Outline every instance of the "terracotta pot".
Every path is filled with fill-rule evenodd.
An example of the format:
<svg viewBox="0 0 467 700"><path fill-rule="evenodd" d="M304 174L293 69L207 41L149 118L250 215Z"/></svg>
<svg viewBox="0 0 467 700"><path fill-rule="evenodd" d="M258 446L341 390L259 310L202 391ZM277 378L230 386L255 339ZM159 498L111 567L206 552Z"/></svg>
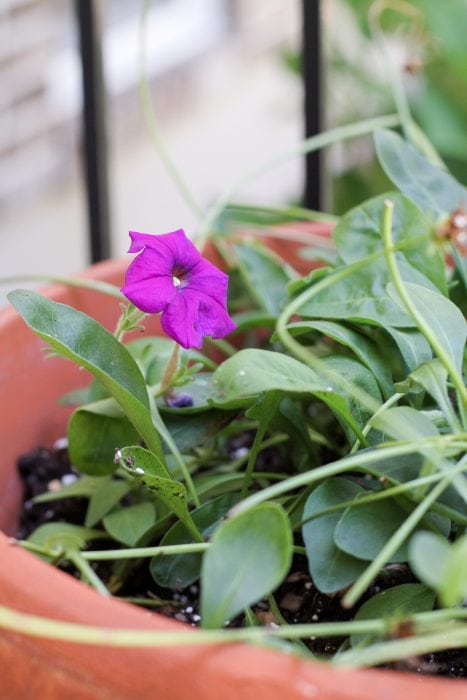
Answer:
<svg viewBox="0 0 467 700"><path fill-rule="evenodd" d="M388 672L335 670L325 665L242 644L223 646L191 646L144 649L120 649L48 640L0 630L0 666L2 697L18 700L96 700L100 699L125 700L233 700L372 700L428 700L450 700L467 696L467 683ZM41 343L12 309L0 312L0 381L2 389L1 417L0 524L5 533L14 534L20 503L20 487L15 465L17 456L38 445L49 445L65 432L68 410L56 403L60 395L87 382L88 378L71 363L60 359L44 360ZM11 542L7 535L0 532L0 604L24 612L56 619L102 626L152 630L179 630L182 624L113 599L105 599L89 587L43 562ZM89 313L110 328L114 326L119 310L115 299L83 289L56 287L46 290L47 296L74 306ZM120 284L128 261L116 261L95 265L84 275ZM149 323L151 332L158 331L157 319Z"/></svg>

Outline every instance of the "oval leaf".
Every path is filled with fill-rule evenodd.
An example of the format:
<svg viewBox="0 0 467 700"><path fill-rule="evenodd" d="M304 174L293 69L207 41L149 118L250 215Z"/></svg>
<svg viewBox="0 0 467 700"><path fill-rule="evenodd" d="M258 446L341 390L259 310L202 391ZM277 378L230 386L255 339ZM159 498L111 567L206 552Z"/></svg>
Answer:
<svg viewBox="0 0 467 700"><path fill-rule="evenodd" d="M439 216L453 211L467 201L467 190L449 174L437 167L397 134L387 130L377 130L374 137L378 159L390 180L423 211L430 211Z"/></svg>
<svg viewBox="0 0 467 700"><path fill-rule="evenodd" d="M9 300L28 325L58 353L90 371L106 388L118 402L150 449L162 456L160 441L152 423L146 386L142 375L135 361L123 345L97 321L67 305L52 301L32 291L24 290L15 290L8 295Z"/></svg>
<svg viewBox="0 0 467 700"><path fill-rule="evenodd" d="M152 453L138 446L126 447L120 450L122 466L134 477L166 504L195 536L198 542L200 538L198 530L188 510L186 487L181 483L172 479L164 464Z"/></svg>
<svg viewBox="0 0 467 700"><path fill-rule="evenodd" d="M307 499L304 509L303 518L305 522L302 529L303 538L307 553L310 574L316 587L320 591L324 593L333 593L342 589L357 579L366 567L365 563L349 555L338 548L334 540L334 531L342 511L334 511L320 516L319 513L331 507L355 498L363 489L355 483L341 478L331 478L316 488Z"/></svg>
<svg viewBox="0 0 467 700"><path fill-rule="evenodd" d="M362 363L364 363L374 375L380 386L385 398L389 398L394 391L391 373L384 359L381 355L375 342L358 332L344 325L329 321L300 321L288 325L287 328L292 335L304 333L311 330L315 330L343 345L351 349Z"/></svg>
<svg viewBox="0 0 467 700"><path fill-rule="evenodd" d="M400 621L415 614L433 609L435 594L426 585L414 583L405 583L385 590L377 594L365 602L359 609L355 616L354 620L384 619ZM352 646L367 644L373 642L373 635L354 634L349 638Z"/></svg>
<svg viewBox="0 0 467 700"><path fill-rule="evenodd" d="M414 534L410 541L409 548L409 562L410 566L418 578L436 591L440 585L443 578L450 552L450 546L446 539L434 533L426 531L422 531Z"/></svg>
<svg viewBox="0 0 467 700"><path fill-rule="evenodd" d="M412 302L439 343L447 353L460 374L462 371L463 354L467 336L467 325L463 315L457 306L444 296L421 285L405 282L405 286L411 298ZM401 307L405 308L394 286L390 283L387 288L389 294Z"/></svg>
<svg viewBox="0 0 467 700"><path fill-rule="evenodd" d="M96 476L106 475L115 471L116 467L114 460L116 449L127 444L133 444L138 441L139 435L118 404L113 398L108 398L81 407L74 411L69 422L67 432L69 447L69 453L71 461L80 472Z"/></svg>
<svg viewBox="0 0 467 700"><path fill-rule="evenodd" d="M131 547L135 546L143 535L154 525L156 518L156 514L154 504L146 502L120 508L113 511L104 517L103 522L106 531L117 541Z"/></svg>
<svg viewBox="0 0 467 700"><path fill-rule="evenodd" d="M202 562L202 554L197 553L166 556L154 556L150 562L150 572L153 578L158 585L178 591L190 585L199 578ZM223 517L238 500L237 494L226 494L205 503L191 513L192 518L202 533L207 539L215 530ZM161 547L172 545L189 543L193 542L193 536L180 520L167 531L160 543Z"/></svg>
<svg viewBox="0 0 467 700"><path fill-rule="evenodd" d="M273 390L281 390L288 393L308 393L317 390L325 390L325 386L319 378L318 374L301 362L281 353L258 349L246 349L238 352L220 365L218 369L214 372L211 390L211 399L217 404L229 407L249 403L244 399L251 399L261 393Z"/></svg>
<svg viewBox="0 0 467 700"><path fill-rule="evenodd" d="M204 558L201 577L201 615L203 627L208 628L220 627L237 614L269 593L280 584L290 568L292 552L292 535L287 515L280 505L272 503L264 503L242 513L235 517L224 522L215 533L211 545Z"/></svg>

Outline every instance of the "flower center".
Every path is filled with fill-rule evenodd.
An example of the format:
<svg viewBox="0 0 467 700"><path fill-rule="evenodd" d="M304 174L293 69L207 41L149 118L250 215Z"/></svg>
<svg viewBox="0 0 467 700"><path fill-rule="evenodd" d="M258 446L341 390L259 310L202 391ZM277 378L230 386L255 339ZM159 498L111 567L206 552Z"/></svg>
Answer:
<svg viewBox="0 0 467 700"><path fill-rule="evenodd" d="M186 286L187 281L186 278L186 270L176 264L172 270L172 280L174 287L178 288Z"/></svg>

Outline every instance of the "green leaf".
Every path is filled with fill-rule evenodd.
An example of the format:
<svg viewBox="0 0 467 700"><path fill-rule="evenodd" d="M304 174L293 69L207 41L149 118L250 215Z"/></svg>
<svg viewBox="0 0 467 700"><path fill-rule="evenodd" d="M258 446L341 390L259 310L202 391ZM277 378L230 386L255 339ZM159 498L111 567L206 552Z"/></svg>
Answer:
<svg viewBox="0 0 467 700"><path fill-rule="evenodd" d="M334 537L337 547L349 554L360 559L371 561L376 557L387 542L406 520L409 512L394 500L386 499L377 502L372 502L359 506L347 508L339 519L335 530ZM450 520L436 514L429 514L424 519L433 527L442 530L444 534L448 534L450 529ZM404 562L408 560L407 541L392 555L390 562Z"/></svg>
<svg viewBox="0 0 467 700"><path fill-rule="evenodd" d="M95 492L98 489L102 479L101 477L93 477L85 476L78 479L73 483L63 486L56 491L45 492L36 496L32 499L34 503L43 503L58 500L65 498L90 498Z"/></svg>
<svg viewBox="0 0 467 700"><path fill-rule="evenodd" d="M423 286L406 282L405 286L415 307L425 323L430 329L433 335L448 354L453 364L460 374L462 371L463 354L467 336L467 327L465 319L459 309L446 297ZM388 284L388 294L402 307L403 303L393 285Z"/></svg>
<svg viewBox="0 0 467 700"><path fill-rule="evenodd" d="M161 380L163 376L168 362L172 355L175 343L167 338L154 336L152 337L145 337L130 341L126 346L127 349L135 360L147 384L151 386L158 384Z"/></svg>
<svg viewBox="0 0 467 700"><path fill-rule="evenodd" d="M447 388L448 373L446 369L438 359L434 359L421 365L418 369L410 374L410 379L421 387L430 394L449 421L452 417L453 411Z"/></svg>
<svg viewBox="0 0 467 700"><path fill-rule="evenodd" d="M380 386L385 398L389 398L394 392L391 374L384 359L380 355L377 345L370 339L354 330L344 325L335 323L331 321L300 321L288 325L287 328L292 335L300 334L312 330L320 332L324 335L350 348L356 355L361 362L367 366L369 370L373 373Z"/></svg>
<svg viewBox="0 0 467 700"><path fill-rule="evenodd" d="M357 579L366 567L366 563L348 555L337 547L334 538L334 531L341 514L341 510L321 515L317 515L330 507L352 499L364 490L355 483L341 478L332 478L317 487L308 498L305 504L303 514L304 524L302 530L303 539L306 549L310 574L316 587L323 593L333 593L344 588ZM307 520L313 516L314 519Z"/></svg>
<svg viewBox="0 0 467 700"><path fill-rule="evenodd" d="M386 199L390 199L394 203L392 229L394 244L404 244L398 255L415 270L419 271L443 292L447 292L444 261L441 253L432 238L432 218L421 212L410 200L397 193L391 192L373 198L351 210L343 217L333 231L333 237L340 256L345 263L350 264L379 251L383 251L383 241L381 233L381 221Z"/></svg>
<svg viewBox="0 0 467 700"><path fill-rule="evenodd" d="M139 434L126 417L118 403L112 397L78 408L71 416L68 427L69 452L71 461L81 472L97 476L109 474L115 471L116 467L114 460L116 449L127 444L133 444L139 440Z"/></svg>
<svg viewBox="0 0 467 700"><path fill-rule="evenodd" d="M397 345L400 353L409 371L415 370L418 366L432 358L433 354L430 346L426 339L417 329L411 328L406 328L402 329L389 326L385 326L385 330L393 339Z"/></svg>
<svg viewBox="0 0 467 700"><path fill-rule="evenodd" d="M135 546L143 535L153 526L156 520L156 511L153 503L146 502L120 508L109 513L104 517L103 522L106 531L117 541L131 547Z"/></svg>
<svg viewBox="0 0 467 700"><path fill-rule="evenodd" d="M86 513L85 524L86 527L92 527L102 519L114 506L118 504L123 497L128 494L133 487L132 482L119 479L113 479L109 477L103 477L99 482L98 487L91 496Z"/></svg>
<svg viewBox="0 0 467 700"><path fill-rule="evenodd" d="M448 559L438 588L441 600L444 606L448 607L460 604L467 598L467 537L464 536L451 545Z"/></svg>
<svg viewBox="0 0 467 700"><path fill-rule="evenodd" d="M167 367L168 363L172 357L176 343L168 338L155 336L147 336L128 342L125 346L134 358L144 377L147 385L152 386L158 385L162 379ZM214 369L216 365L211 360L201 353L193 349L180 349L179 356L179 365L187 364L189 361L200 362L204 366Z"/></svg>
<svg viewBox="0 0 467 700"><path fill-rule="evenodd" d="M240 332L258 328L274 328L276 323L276 316L264 311L252 310L254 311L245 311L234 314L233 319L237 326L237 331Z"/></svg>
<svg viewBox="0 0 467 700"><path fill-rule="evenodd" d="M40 526L32 533L28 539L29 542L53 551L60 552L66 552L72 550L80 550L84 548L88 542L101 539L106 539L107 536L105 532L67 523L59 522L51 522Z"/></svg>
<svg viewBox="0 0 467 700"><path fill-rule="evenodd" d="M256 242L235 244L234 249L242 276L250 291L260 308L275 316L280 312L286 300L286 286L290 280L297 276L295 272L280 259L262 245Z"/></svg>
<svg viewBox="0 0 467 700"><path fill-rule="evenodd" d="M308 393L318 390L325 390L326 386L315 372L304 364L284 354L260 349L246 349L238 352L233 356L222 363L214 373L211 390L211 399L215 404L230 408L239 407L253 403L255 397L260 393L273 390L281 390L288 393Z"/></svg>
<svg viewBox="0 0 467 700"><path fill-rule="evenodd" d="M394 132L383 130L377 130L374 136L377 156L386 174L395 185L424 212L431 212L436 216L441 216L452 212L467 201L467 190L450 175L446 172L437 167Z"/></svg>
<svg viewBox="0 0 467 700"><path fill-rule="evenodd" d="M342 388L337 378L334 380L329 378L327 392L314 392L314 395L322 399L336 414L341 420L350 440L353 441L356 435L365 445L366 441L361 432L361 428L365 425L373 413L352 396L352 386L364 391L377 405L382 403L379 389L373 374L363 365L355 359L342 356L330 356L322 358L322 366L336 373L337 377L343 377L350 388Z"/></svg>
<svg viewBox="0 0 467 700"><path fill-rule="evenodd" d="M238 352L219 366L213 377L211 398L215 404L231 408L252 404L257 395L264 392L277 390L287 393L311 394L325 402L339 417L349 429L364 441L360 427L366 422L366 418L361 420L361 409L349 399L339 386L339 382L326 379L326 384L316 372L297 360L281 353L257 349L247 349ZM326 358L322 360L333 374L343 373L349 381L353 381L377 399L381 398L372 374L361 364L349 358Z"/></svg>
<svg viewBox="0 0 467 700"><path fill-rule="evenodd" d="M359 609L354 617L354 621L377 619L393 620L399 623L415 614L431 610L435 601L435 594L423 584L411 583L405 583L385 590L377 594L365 602ZM375 635L367 634L353 634L350 638L351 646L364 646L374 641Z"/></svg>
<svg viewBox="0 0 467 700"><path fill-rule="evenodd" d="M210 408L208 401L211 391L211 383L212 373L208 372L201 372L193 376L191 381L178 388L174 388L174 395L182 394L190 397L193 405L180 408L172 407L166 403L164 397L160 397L158 401L158 406L160 410L167 414L172 413L177 413L185 416L196 413L205 412Z"/></svg>
<svg viewBox="0 0 467 700"><path fill-rule="evenodd" d="M372 427L384 433L394 439L401 440L420 440L421 437L430 437L438 434L438 430L428 417L419 411L409 406L390 407L371 420Z"/></svg>
<svg viewBox="0 0 467 700"><path fill-rule="evenodd" d="M292 556L292 534L286 513L280 505L268 502L261 504L225 521L215 532L211 545L204 557L201 578L201 616L204 629L220 627L240 612L266 595L279 585L289 570Z"/></svg>
<svg viewBox="0 0 467 700"><path fill-rule="evenodd" d="M155 582L160 586L174 590L179 590L187 587L197 580L200 575L202 560L202 554L195 553L166 556L154 556L150 562L150 572ZM238 501L238 494L225 494L206 503L191 512L193 520L206 539L210 537L216 529L229 509ZM167 531L160 543L161 547L172 545L189 543L193 542L193 536L180 520Z"/></svg>
<svg viewBox="0 0 467 700"><path fill-rule="evenodd" d="M120 449L121 465L136 479L165 503L168 507L185 525L199 541L199 533L188 510L186 487L181 483L172 479L164 464L152 453L138 446L131 446Z"/></svg>
<svg viewBox="0 0 467 700"><path fill-rule="evenodd" d="M426 531L419 531L413 535L410 541L408 552L409 556L408 560L411 568L419 579L435 590L439 590L450 554L450 546L446 539L435 533Z"/></svg>
<svg viewBox="0 0 467 700"><path fill-rule="evenodd" d="M354 321L372 325L404 327L410 328L415 326L415 322L408 313L392 300L385 288L390 279L388 270L384 260L380 259L368 263L364 269L354 270L331 285L316 293L312 298L305 302L296 310L302 317ZM400 262L400 268L404 279L420 282L424 280L428 284L432 284L413 268L402 258Z"/></svg>
<svg viewBox="0 0 467 700"><path fill-rule="evenodd" d="M231 419L231 415L228 411L214 410L206 410L201 413L190 414L184 415L182 411L174 413L164 412L164 421L173 439L181 453L187 453L200 445L205 444L218 433L221 428Z"/></svg>
<svg viewBox="0 0 467 700"><path fill-rule="evenodd" d="M134 360L126 349L115 337L89 316L70 307L50 300L32 291L24 290L15 290L8 295L9 300L30 327L55 350L60 354L88 370L100 381L118 402L150 449L162 456L160 441L152 423L146 386L143 378Z"/></svg>

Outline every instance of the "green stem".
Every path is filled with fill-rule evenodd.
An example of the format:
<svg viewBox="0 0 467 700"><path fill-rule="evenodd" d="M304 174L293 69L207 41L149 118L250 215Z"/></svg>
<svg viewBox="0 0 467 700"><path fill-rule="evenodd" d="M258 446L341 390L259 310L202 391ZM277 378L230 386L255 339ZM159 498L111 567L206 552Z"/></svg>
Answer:
<svg viewBox="0 0 467 700"><path fill-rule="evenodd" d="M276 498L288 492L344 472L349 471L358 467L363 468L367 465L371 465L378 462L425 450L429 445L450 447L464 451L467 447L467 440L458 439L452 435L438 435L431 437L426 437L418 441L399 443L385 443L375 448L344 457L328 464L297 475L273 485L253 494L233 507L230 512L232 516L245 511L265 501Z"/></svg>
<svg viewBox="0 0 467 700"><path fill-rule="evenodd" d="M391 278L395 288L407 311L411 315L420 331L424 336L443 365L446 369L453 383L457 390L460 401L464 408L467 409L467 390L461 377L453 363L449 354L440 343L423 317L420 313L411 299L401 275L398 267L395 255L395 249L392 236L392 225L394 204L391 200L386 200L383 211L382 229L384 248L384 252Z"/></svg>
<svg viewBox="0 0 467 700"><path fill-rule="evenodd" d="M169 387L174 376L178 369L179 364L180 352L180 345L175 341L171 355L168 361L162 378L160 384L160 393L163 393L165 389Z"/></svg>
<svg viewBox="0 0 467 700"><path fill-rule="evenodd" d="M194 484L189 470L178 448L169 431L166 427L159 413L155 400L150 395L151 405L151 411L155 427L162 438L166 442L174 457L177 464L181 471L194 504L196 507L200 507L200 500Z"/></svg>
<svg viewBox="0 0 467 700"><path fill-rule="evenodd" d="M344 510L349 507L359 507L367 505L368 503L386 499L402 494L408 491L414 490L421 486L438 482L442 479L444 475L439 473L435 473L427 476L421 477L405 483L399 483L394 486L374 492L357 499L352 499L335 504L315 513L301 521L297 527L302 527L305 523L333 512ZM444 507L440 507L443 513L460 524L467 525L467 517L449 509L449 516ZM453 475L460 473L467 469L465 463L461 463L451 470Z"/></svg>
<svg viewBox="0 0 467 700"><path fill-rule="evenodd" d="M248 458L247 466L245 472L239 499L243 500L247 495L252 481L254 468L258 454L261 450L263 439L269 426L271 420L277 409L282 398L280 392L269 392L264 396L262 406L264 410L263 416L260 420Z"/></svg>
<svg viewBox="0 0 467 700"><path fill-rule="evenodd" d="M110 561L122 559L129 559L150 558L160 556L200 553L206 552L210 545L206 542L191 543L176 545L145 547L125 548L113 550L92 550L81 552L83 559L94 561Z"/></svg>
<svg viewBox="0 0 467 700"><path fill-rule="evenodd" d="M363 120L358 122L333 129L300 142L296 146L255 168L240 179L221 195L208 212L200 227L196 241L198 247L201 251L205 246L216 220L233 197L245 186L271 170L281 165L294 157L318 150L339 141L353 138L370 133L379 128L389 128L397 126L400 120L397 115L392 114L371 119Z"/></svg>
<svg viewBox="0 0 467 700"><path fill-rule="evenodd" d="M291 317L298 312L301 306L319 293L341 280L364 268L383 255L383 251L379 251L335 271L305 290L291 301L283 310L279 316L276 325L276 333L279 339L292 355L314 369L323 377L336 384L344 391L348 392L374 414L380 408L380 403L365 391L352 384L340 374L330 368L309 349L305 347L295 340L288 330L287 325Z"/></svg>
<svg viewBox="0 0 467 700"><path fill-rule="evenodd" d="M80 572L82 577L101 594L105 596L109 596L111 595L109 591L90 565L85 559L82 553L77 550L66 552L65 556L68 560L73 563Z"/></svg>
<svg viewBox="0 0 467 700"><path fill-rule="evenodd" d="M245 213L247 216L249 212L256 212L262 214L267 214L277 219L277 223L283 224L289 222L296 223L299 219L310 221L327 223L335 226L339 221L341 217L319 211L292 205L285 207L275 207L263 205L243 204L239 202L229 202L227 209L231 211ZM266 227L272 226L273 222L265 220L264 222L260 221L247 222Z"/></svg>
<svg viewBox="0 0 467 700"><path fill-rule="evenodd" d="M62 285L72 287L88 289L109 295L117 298L123 302L124 297L117 286L103 281L82 277L66 277L50 275L32 274L23 274L21 275L10 276L0 278L0 284L7 284L24 281L43 282Z"/></svg>
<svg viewBox="0 0 467 700"><path fill-rule="evenodd" d="M386 71L403 132L406 138L435 164L445 169L445 165L434 147L412 117L409 104L401 76L401 71L396 69L389 50L386 36L381 28L380 19L381 15L386 8L396 11L409 17L412 25L423 18L422 12L411 3L400 0L381 0L372 4L368 14L370 31L374 40L375 45L380 48L386 65Z"/></svg>
<svg viewBox="0 0 467 700"><path fill-rule="evenodd" d="M122 312L119 318L114 332L114 336L119 342L123 342L123 338L126 333L137 329L144 330L144 326L140 325L140 321L144 319L147 314L144 312L138 309L131 303L125 303L121 305Z"/></svg>
<svg viewBox="0 0 467 700"><path fill-rule="evenodd" d="M444 628L434 633L420 636L414 636L378 643L362 649L354 649L341 653L334 658L333 664L340 667L357 666L372 666L432 652L458 648L465 648L467 644L467 630L465 624Z"/></svg>
<svg viewBox="0 0 467 700"><path fill-rule="evenodd" d="M380 619L365 620L349 622L321 623L288 626L275 629L260 627L253 627L219 630L195 630L169 631L134 630L117 627L113 628L60 621L20 612L4 606L0 606L0 628L31 636L83 644L94 644L110 647L143 647L217 644L245 641L261 643L273 638L296 639L310 637L347 636L351 634L384 634L389 628L388 621ZM415 625L435 624L440 621L467 618L467 609L457 608L414 615L410 618Z"/></svg>
<svg viewBox="0 0 467 700"><path fill-rule="evenodd" d="M402 545L426 513L452 481L454 474L449 476L445 476L419 504L404 522L389 539L376 557L354 583L342 599L342 606L348 608L352 607L368 587L378 573L391 557Z"/></svg>
<svg viewBox="0 0 467 700"><path fill-rule="evenodd" d="M152 3L151 0L144 0L140 26L140 52L139 85L140 101L142 110L149 132L161 161L172 179L182 197L197 217L203 216L203 211L193 196L191 192L171 158L160 133L152 101L147 72L147 57L146 53L147 41L146 30L150 7Z"/></svg>
<svg viewBox="0 0 467 700"><path fill-rule="evenodd" d="M400 400L404 395L403 393L396 393L390 397L385 403L381 405L367 422L362 431L363 436L367 437L366 436L372 428L372 421L382 413ZM350 454L357 452L360 446L360 441L357 439L351 449Z"/></svg>

